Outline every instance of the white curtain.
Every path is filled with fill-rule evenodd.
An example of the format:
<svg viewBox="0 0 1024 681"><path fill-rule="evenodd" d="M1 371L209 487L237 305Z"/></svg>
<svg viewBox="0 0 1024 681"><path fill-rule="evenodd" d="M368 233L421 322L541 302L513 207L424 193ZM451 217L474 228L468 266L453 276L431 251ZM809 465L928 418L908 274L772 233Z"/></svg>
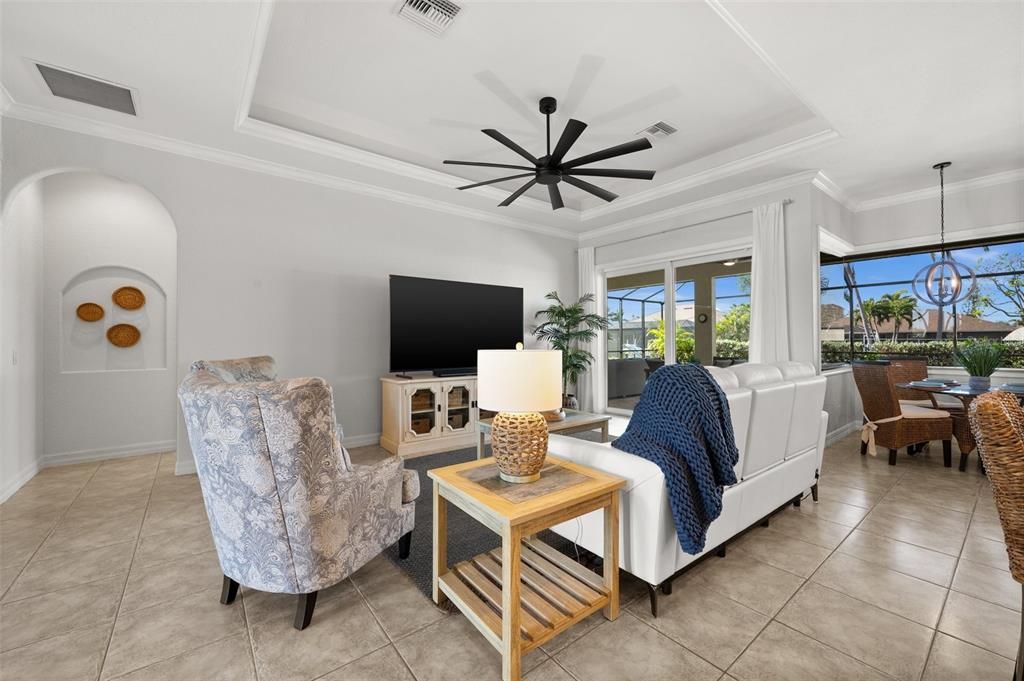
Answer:
<svg viewBox="0 0 1024 681"><path fill-rule="evenodd" d="M594 340L581 345L582 349L589 351L595 358L594 363L588 371L579 378L576 390L581 409L588 411L593 411L597 377L597 373L593 365L600 361L598 354L598 338ZM593 247L580 247L578 251L578 290L581 297L587 294L596 295L595 251ZM585 305L585 312L590 313L596 313L598 309L596 300Z"/></svg>
<svg viewBox="0 0 1024 681"><path fill-rule="evenodd" d="M751 282L750 361L764 363L790 360L789 332L787 306L788 297L786 273L785 244L785 231L783 203L777 202L757 207L753 210L753 246Z"/></svg>

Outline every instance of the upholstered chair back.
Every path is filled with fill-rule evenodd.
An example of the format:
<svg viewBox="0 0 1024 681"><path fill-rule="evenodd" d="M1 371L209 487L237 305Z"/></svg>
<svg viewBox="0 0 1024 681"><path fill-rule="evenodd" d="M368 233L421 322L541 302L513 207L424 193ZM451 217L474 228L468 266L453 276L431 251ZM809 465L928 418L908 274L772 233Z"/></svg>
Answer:
<svg viewBox="0 0 1024 681"><path fill-rule="evenodd" d="M315 591L338 582L378 553L381 547L353 536L366 523L382 538L394 543L403 530L401 460L387 461L364 474L351 468L336 432L335 411L331 387L321 378L302 378L277 381L273 359L260 357L243 360L195 362L178 390L215 543L225 576L257 590L299 594Z"/></svg>

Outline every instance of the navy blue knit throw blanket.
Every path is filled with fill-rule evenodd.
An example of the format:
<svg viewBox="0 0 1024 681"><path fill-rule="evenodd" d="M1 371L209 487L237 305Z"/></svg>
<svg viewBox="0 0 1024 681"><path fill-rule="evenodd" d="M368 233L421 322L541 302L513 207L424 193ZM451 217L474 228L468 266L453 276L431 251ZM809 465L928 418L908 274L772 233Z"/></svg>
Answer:
<svg viewBox="0 0 1024 681"><path fill-rule="evenodd" d="M681 548L690 555L700 553L705 545L707 529L721 513L723 486L737 483L734 468L739 458L726 397L706 368L696 364L680 364L661 367L648 378L625 433L613 443L614 447L653 462L661 468L666 479L671 508Z"/></svg>

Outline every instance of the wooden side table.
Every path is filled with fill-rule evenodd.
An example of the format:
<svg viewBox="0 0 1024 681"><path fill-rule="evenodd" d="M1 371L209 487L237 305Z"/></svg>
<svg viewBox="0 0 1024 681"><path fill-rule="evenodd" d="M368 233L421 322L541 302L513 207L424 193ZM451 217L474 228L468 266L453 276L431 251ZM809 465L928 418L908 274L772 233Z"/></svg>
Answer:
<svg viewBox="0 0 1024 681"><path fill-rule="evenodd" d="M549 421L547 425L549 433L556 433L565 435L593 430L601 430L601 442L609 442L609 424L611 419L609 415L590 413L576 410L564 409L566 418L560 421ZM492 419L482 419L477 422L478 437L477 450L477 459L483 458L485 446L485 438L491 431L491 425Z"/></svg>
<svg viewBox="0 0 1024 681"><path fill-rule="evenodd" d="M501 481L492 458L429 470L428 474L433 480L433 600L440 605L449 598L502 655L502 678L506 681L521 679L521 657L599 609L609 621L619 617L618 557L619 539L619 495L625 480L549 455L539 481L517 485ZM598 509L604 509L604 550L603 575L596 574L533 537L538 531ZM447 560L446 515L450 502L502 537L502 549L486 552L449 568Z"/></svg>

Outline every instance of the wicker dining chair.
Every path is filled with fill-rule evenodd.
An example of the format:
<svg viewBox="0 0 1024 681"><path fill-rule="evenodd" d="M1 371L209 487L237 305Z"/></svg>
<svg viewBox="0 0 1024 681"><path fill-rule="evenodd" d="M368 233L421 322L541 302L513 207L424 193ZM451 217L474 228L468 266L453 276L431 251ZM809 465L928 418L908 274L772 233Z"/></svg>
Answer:
<svg viewBox="0 0 1024 681"><path fill-rule="evenodd" d="M922 358L889 358L893 376L895 393L899 402L926 407L938 407L937 403L931 393L925 391L908 388L900 388L895 384L924 380L928 379L928 369L927 360Z"/></svg>
<svg viewBox="0 0 1024 681"><path fill-rule="evenodd" d="M952 467L951 441L952 437L952 420L948 411L900 403L896 392L893 366L889 360L866 360L853 362L853 374L863 406L864 424L862 435L861 454L866 454L876 443L889 449L889 465L896 465L897 449L935 440L941 440L943 444L943 461L945 467Z"/></svg>
<svg viewBox="0 0 1024 681"><path fill-rule="evenodd" d="M969 410L969 418L992 490L1004 535L1011 576L1022 585L1022 605L1024 605L1024 412L1014 395L1003 392L989 392L973 400ZM1024 681L1024 614L1022 614L1021 631L1014 681Z"/></svg>

